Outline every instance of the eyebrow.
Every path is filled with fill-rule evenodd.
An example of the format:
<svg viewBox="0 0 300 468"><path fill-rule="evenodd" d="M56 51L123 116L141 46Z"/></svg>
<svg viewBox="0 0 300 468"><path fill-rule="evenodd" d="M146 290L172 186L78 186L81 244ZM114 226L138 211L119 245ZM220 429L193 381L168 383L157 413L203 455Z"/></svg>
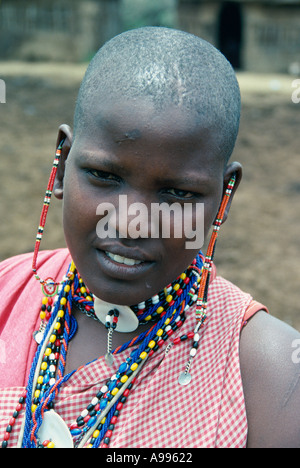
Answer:
<svg viewBox="0 0 300 468"><path fill-rule="evenodd" d="M106 172L110 172L114 173L115 172L119 174L121 173L125 175L129 175L129 171L123 166L118 163L116 163L110 159L106 157L101 157L99 153L96 155L86 152L85 153L81 153L80 158L80 162L84 164L84 163L91 164L95 165L95 168L101 166L101 169L104 169L108 171Z"/></svg>

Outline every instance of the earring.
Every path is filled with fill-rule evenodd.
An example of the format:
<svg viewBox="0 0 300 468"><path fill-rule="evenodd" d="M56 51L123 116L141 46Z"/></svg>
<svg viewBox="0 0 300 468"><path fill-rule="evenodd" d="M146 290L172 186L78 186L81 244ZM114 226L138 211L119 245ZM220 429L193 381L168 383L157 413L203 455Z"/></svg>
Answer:
<svg viewBox="0 0 300 468"><path fill-rule="evenodd" d="M41 279L37 273L37 260L41 242L43 235L50 203L59 162L60 162L61 153L62 149L65 139L63 139L57 148L48 183L44 199L44 201L37 233L36 238L35 246L33 256L32 266L32 270L36 279L40 282L44 295L48 297L52 297L57 293L58 287L61 283L57 283L54 279L50 278L45 279Z"/></svg>
<svg viewBox="0 0 300 468"><path fill-rule="evenodd" d="M194 331L193 344L190 350L189 358L184 371L180 375L178 381L180 384L184 386L189 384L192 378L190 371L191 366L200 344L200 336L199 331L203 326L207 317L206 313L207 305L207 300L209 284L217 238L225 213L226 209L233 191L236 180L236 175L234 174L230 180L222 200L218 214L214 223L213 231L211 237L204 262L196 306L196 325Z"/></svg>

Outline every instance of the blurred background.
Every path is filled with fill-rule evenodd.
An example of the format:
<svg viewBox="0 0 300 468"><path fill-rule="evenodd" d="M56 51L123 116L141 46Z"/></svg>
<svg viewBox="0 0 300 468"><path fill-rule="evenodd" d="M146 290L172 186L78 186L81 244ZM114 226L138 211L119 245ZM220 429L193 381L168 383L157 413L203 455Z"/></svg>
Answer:
<svg viewBox="0 0 300 468"><path fill-rule="evenodd" d="M272 314L286 321L300 330L300 266L300 222L299 215L300 193L300 160L299 156L300 104L292 101L292 92L300 96L300 84L294 81L300 78L300 0L238 0L234 1L196 0L72 0L61 1L37 0L0 0L0 81L0 86L0 260L20 253L32 251L44 195L54 156L58 125L62 123L72 124L76 95L88 62L100 46L108 39L125 30L147 25L173 27L194 33L211 42L223 52L235 68L241 88L243 104L240 135L233 157L244 165L244 178L234 201L229 219L224 226L217 245L216 261L218 272L268 306ZM53 198L41 248L56 248L65 246L61 223L61 204Z"/></svg>

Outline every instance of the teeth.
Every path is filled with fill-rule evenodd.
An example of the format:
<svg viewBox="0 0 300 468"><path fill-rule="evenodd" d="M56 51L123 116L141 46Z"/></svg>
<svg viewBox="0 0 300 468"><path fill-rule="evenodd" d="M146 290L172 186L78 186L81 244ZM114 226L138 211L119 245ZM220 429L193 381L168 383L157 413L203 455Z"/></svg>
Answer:
<svg viewBox="0 0 300 468"><path fill-rule="evenodd" d="M107 252L105 252L107 256L116 262L121 264L125 264L130 266L137 265L142 263L142 261L140 261L128 258L118 255L116 255L106 251Z"/></svg>

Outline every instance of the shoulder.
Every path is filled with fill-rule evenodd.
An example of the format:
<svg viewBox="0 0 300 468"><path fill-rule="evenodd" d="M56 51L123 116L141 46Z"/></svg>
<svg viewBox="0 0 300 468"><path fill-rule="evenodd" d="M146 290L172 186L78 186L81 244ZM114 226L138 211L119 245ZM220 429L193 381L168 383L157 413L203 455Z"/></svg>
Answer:
<svg viewBox="0 0 300 468"><path fill-rule="evenodd" d="M241 369L249 428L248 437L248 446L258 448L283 448L300 447L300 333L281 321L261 311L252 318L241 333L240 354Z"/></svg>

